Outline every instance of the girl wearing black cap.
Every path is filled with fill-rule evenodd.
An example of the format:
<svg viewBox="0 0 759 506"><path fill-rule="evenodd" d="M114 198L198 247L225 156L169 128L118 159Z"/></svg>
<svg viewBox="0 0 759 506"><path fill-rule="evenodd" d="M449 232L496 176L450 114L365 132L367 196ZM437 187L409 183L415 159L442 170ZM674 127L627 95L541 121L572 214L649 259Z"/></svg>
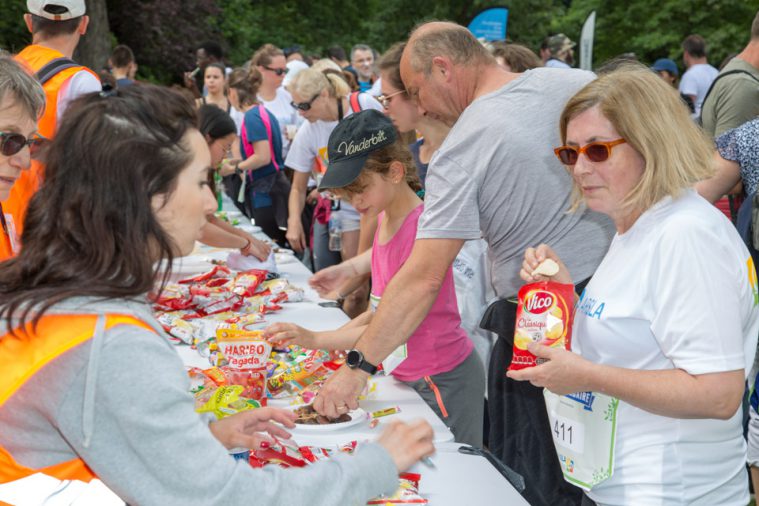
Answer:
<svg viewBox="0 0 759 506"><path fill-rule="evenodd" d="M372 281L371 308L339 329L332 331L314 332L293 324L281 323L272 325L265 330L266 337L274 342L298 344L307 348L344 350L353 348L371 319L387 285L409 256L415 242L418 220L424 206L417 193L421 188L412 156L405 144L399 139L390 120L379 111L367 110L352 115L337 126L329 138L329 166L320 186L320 190L328 189L353 205L360 214L378 214L378 225L370 255L360 255L340 264L340 268L353 275L371 272ZM385 372L414 388L431 408L454 433L456 441L480 447L482 442L483 406L481 399L485 386L484 368L466 332L462 329L451 268L449 267L437 298L427 316L405 344L390 354L382 363ZM366 364L370 369L380 364Z"/></svg>

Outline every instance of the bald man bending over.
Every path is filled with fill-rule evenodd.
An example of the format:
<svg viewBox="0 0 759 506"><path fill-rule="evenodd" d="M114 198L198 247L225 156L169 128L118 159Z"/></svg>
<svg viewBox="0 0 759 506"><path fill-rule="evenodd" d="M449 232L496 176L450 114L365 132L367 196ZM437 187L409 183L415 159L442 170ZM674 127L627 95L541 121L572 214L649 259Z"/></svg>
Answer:
<svg viewBox="0 0 759 506"><path fill-rule="evenodd" d="M541 389L504 377L511 358L516 306L504 300L515 295L520 287L519 272L525 248L542 243L552 244L579 281L589 279L608 247L613 230L608 219L592 212L569 213L571 182L568 173L555 158L552 149L559 144L559 116L566 101L595 76L580 70L536 69L519 75L502 70L466 28L450 23L435 22L422 25L412 32L401 61L401 75L408 93L424 113L453 127L430 163L426 184L426 195L415 244L408 260L387 286L373 320L356 344L356 357L370 365L377 365L408 338L426 315L438 293L445 274L465 241L484 238L489 246L494 288L501 300L488 309L489 322L500 334L491 358L489 386L490 450L527 479L526 498L534 505L580 504L580 490L563 481L550 432ZM329 416L357 407L357 399L369 375L354 363L340 368L324 386L314 402L316 410Z"/></svg>

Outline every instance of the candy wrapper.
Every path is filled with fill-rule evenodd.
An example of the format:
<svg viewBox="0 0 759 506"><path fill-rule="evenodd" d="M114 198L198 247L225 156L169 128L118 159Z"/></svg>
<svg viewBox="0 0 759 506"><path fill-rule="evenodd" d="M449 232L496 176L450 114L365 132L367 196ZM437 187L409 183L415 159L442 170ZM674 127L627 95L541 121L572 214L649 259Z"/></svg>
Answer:
<svg viewBox="0 0 759 506"><path fill-rule="evenodd" d="M531 342L539 342L546 346L570 349L574 299L574 287L570 284L562 284L548 281L524 285L519 291L513 349L513 355L509 370L517 370L538 365L541 361L526 349Z"/></svg>
<svg viewBox="0 0 759 506"><path fill-rule="evenodd" d="M319 350L309 350L303 352L291 361L278 362L277 367L272 370L268 379L268 389L271 397L278 398L295 395L302 390L316 381L325 379L335 368L325 363L329 356L326 352Z"/></svg>
<svg viewBox="0 0 759 506"><path fill-rule="evenodd" d="M196 395L204 390L212 390L227 385L227 380L222 371L215 367L209 368L204 370L196 367L190 367L188 370L188 374L190 378L191 385L190 392Z"/></svg>
<svg viewBox="0 0 759 506"><path fill-rule="evenodd" d="M428 500L423 497L419 494L419 483L422 475L414 473L401 473L399 476L399 488L391 497L381 497L373 499L367 502L367 505L384 505L413 504L427 504Z"/></svg>
<svg viewBox="0 0 759 506"><path fill-rule="evenodd" d="M339 453L352 454L355 450L357 446L357 441L352 441L346 444L337 446L333 448L325 448L310 446L301 446L299 450L302 456L307 462L312 463L327 459Z"/></svg>
<svg viewBox="0 0 759 506"><path fill-rule="evenodd" d="M217 342L220 354L223 356L225 365L221 368L225 375L229 384L234 385L240 385L244 387L243 396L252 399L266 403L266 368L271 349L270 343L262 338L262 331L250 331L239 329L218 329L217 334Z"/></svg>
<svg viewBox="0 0 759 506"><path fill-rule="evenodd" d="M249 460L252 467L259 468L269 465L277 465L284 468L295 467L305 467L309 463L302 455L298 446L292 441L284 441L274 438L275 443L266 448L262 448L254 451Z"/></svg>
<svg viewBox="0 0 759 506"><path fill-rule="evenodd" d="M237 385L223 386L213 390L209 389L200 391L196 396L196 412L200 413L209 412L213 413L218 420L237 413L261 407L261 403L254 399L243 398L242 394L244 387Z"/></svg>

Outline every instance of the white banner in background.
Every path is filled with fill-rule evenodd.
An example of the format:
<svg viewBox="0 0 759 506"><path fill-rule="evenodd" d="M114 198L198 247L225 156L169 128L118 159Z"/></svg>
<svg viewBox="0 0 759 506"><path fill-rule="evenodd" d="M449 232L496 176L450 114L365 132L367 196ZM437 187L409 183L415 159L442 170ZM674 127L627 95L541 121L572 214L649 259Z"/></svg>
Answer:
<svg viewBox="0 0 759 506"><path fill-rule="evenodd" d="M596 15L596 11L592 11L584 23L582 30L580 42L580 69L592 71L593 51L594 36Z"/></svg>

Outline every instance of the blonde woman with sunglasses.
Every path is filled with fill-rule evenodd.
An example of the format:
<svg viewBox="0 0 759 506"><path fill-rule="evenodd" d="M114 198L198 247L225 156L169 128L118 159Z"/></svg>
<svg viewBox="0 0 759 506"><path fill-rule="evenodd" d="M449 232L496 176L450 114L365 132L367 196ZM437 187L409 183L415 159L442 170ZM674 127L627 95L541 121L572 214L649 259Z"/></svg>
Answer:
<svg viewBox="0 0 759 506"><path fill-rule="evenodd" d="M568 102L560 118L561 146L554 151L574 179L574 210L584 206L610 216L617 232L607 253L577 302L572 337L572 352L532 343L530 350L546 361L536 367L507 373L512 379L529 381L546 389L546 402L557 451L566 479L586 489L585 504L747 505L749 499L741 405L747 377L754 361L759 327L759 295L753 261L732 224L691 187L712 173L710 142L693 122L676 92L648 69L636 66L623 68L589 83ZM550 279L533 273L541 261L551 257L562 267L550 280L572 284L572 276L549 245L526 249L521 276L526 283Z"/></svg>

